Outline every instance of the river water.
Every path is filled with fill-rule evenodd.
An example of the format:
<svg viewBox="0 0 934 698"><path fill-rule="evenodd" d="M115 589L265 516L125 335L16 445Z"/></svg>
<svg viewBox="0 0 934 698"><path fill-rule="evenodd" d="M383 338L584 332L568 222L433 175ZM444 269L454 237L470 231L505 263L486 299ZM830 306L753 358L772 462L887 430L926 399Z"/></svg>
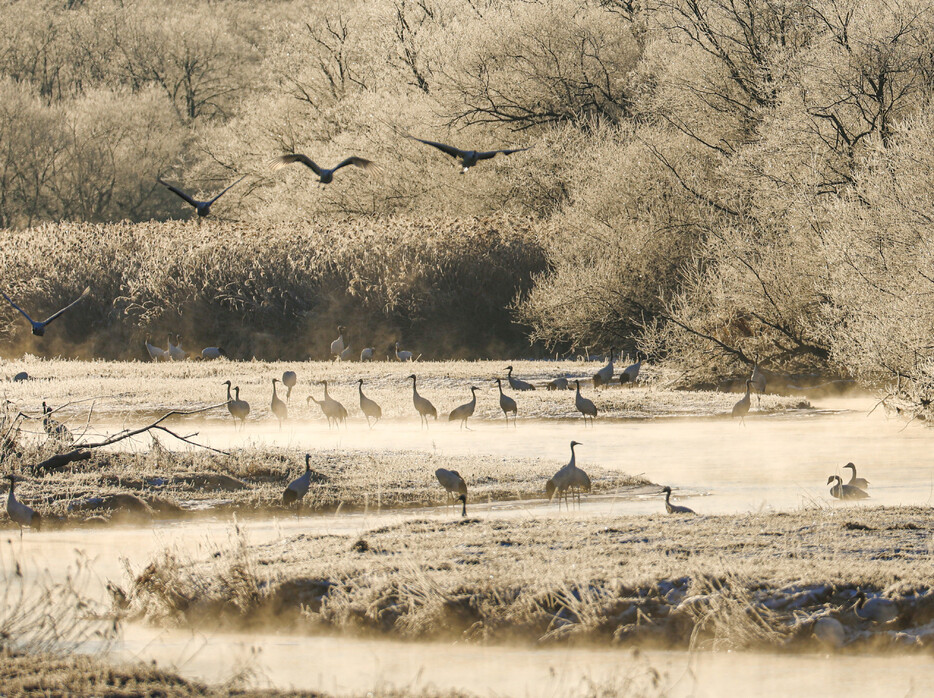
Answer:
<svg viewBox="0 0 934 698"><path fill-rule="evenodd" d="M744 425L727 419L664 419L597 423L592 429L574 421L520 423L518 430L479 421L469 433L440 423L427 432L403 421L372 430L329 431L319 425L292 424L281 432L272 426L237 435L225 424L204 424L197 438L218 448L269 443L303 449L322 447L380 448L489 454L491 458L540 457L564 461L570 439L580 440L577 463L586 470L588 463L643 474L655 483L672 485L681 501L702 514L798 509L803 505L850 506L830 499L825 480L851 460L871 483L869 505L929 505L934 491L934 430L887 417L864 402L828 403L816 412L747 419ZM188 677L215 683L245 670L254 685L359 694L385 684L412 690L430 687L459 689L485 696L568 696L582 694L590 681L615 686L621 694L686 696L751 695L910 696L934 695L934 660L924 656L892 657L663 652L477 646L443 643L425 644L329 637L189 633L129 625L112 651L115 659L156 660ZM64 579L80 556L92 571L85 593L104 598L106 581L126 582L125 566L136 571L166 547L195 558L234 544L234 524L230 519L160 522L150 528L114 528L1 534L4 558L21 560L26 581L39 576L52 581ZM300 533L353 534L415 516L451 516L443 508L242 520L237 524L252 544ZM646 491L636 497L609 495L586 498L580 510L562 511L541 501L471 505L472 517L608 517L659 512L662 506L659 495ZM659 685L648 688L650 667L661 674Z"/></svg>

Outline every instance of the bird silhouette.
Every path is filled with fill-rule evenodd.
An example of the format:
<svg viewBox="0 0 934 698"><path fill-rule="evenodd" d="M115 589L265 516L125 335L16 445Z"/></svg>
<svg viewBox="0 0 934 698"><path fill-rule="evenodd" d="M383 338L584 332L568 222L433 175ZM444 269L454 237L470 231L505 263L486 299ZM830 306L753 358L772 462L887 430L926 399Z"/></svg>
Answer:
<svg viewBox="0 0 934 698"><path fill-rule="evenodd" d="M590 417L592 426L597 413L597 409L594 403L590 400L582 396L580 390L580 380L575 380L576 389L575 402L576 409L581 412L585 421L585 427L587 422L587 418Z"/></svg>
<svg viewBox="0 0 934 698"><path fill-rule="evenodd" d="M637 360L635 363L628 366L621 372L619 379L621 384L629 383L631 386L634 385L639 375L641 369L642 359L637 354Z"/></svg>
<svg viewBox="0 0 934 698"><path fill-rule="evenodd" d="M17 476L10 474L6 476L10 483L9 493L6 506L6 510L11 519L19 525L22 536L22 526L28 526L40 531L42 518L38 513L28 506L20 502L15 498L14 489Z"/></svg>
<svg viewBox="0 0 934 698"><path fill-rule="evenodd" d="M593 384L595 389L605 385L608 385L612 380L614 372L614 358L615 348L611 348L608 364L600 369L593 377Z"/></svg>
<svg viewBox="0 0 934 698"><path fill-rule="evenodd" d="M413 381L413 404L420 415L421 423L428 429L428 417L430 416L437 420L437 411L433 404L428 400L417 393L416 385L417 379L415 373L407 377Z"/></svg>
<svg viewBox="0 0 934 698"><path fill-rule="evenodd" d="M305 469L304 473L289 483L283 494L282 500L284 505L288 506L298 501L300 509L302 500L308 492L309 486L312 482L319 483L323 483L328 481L327 476L310 469L310 454L305 454Z"/></svg>
<svg viewBox="0 0 934 698"><path fill-rule="evenodd" d="M436 477L448 494L448 504L453 500L462 502L462 516L466 516L466 503L467 487L465 482L457 471L440 468L435 471Z"/></svg>
<svg viewBox="0 0 934 698"><path fill-rule="evenodd" d="M303 164L314 172L319 178L321 184L327 184L332 182L336 171L346 166L351 165L367 170L376 168L375 164L371 161L363 158L352 156L345 159L333 168L329 169L321 167L305 155L298 153L293 153L280 156L274 162L273 170L277 170L296 162Z"/></svg>
<svg viewBox="0 0 934 698"><path fill-rule="evenodd" d="M834 497L840 499L861 499L870 497L865 491L857 487L842 483L842 478L838 475L832 475L827 479L827 484L837 481L830 490L830 494Z"/></svg>
<svg viewBox="0 0 934 698"><path fill-rule="evenodd" d="M550 479L546 483L546 494L550 500L557 494L559 498L558 504L560 510L561 497L564 496L566 507L568 504L568 493L576 493L578 504L580 503L580 491L591 491L591 482L589 476L581 469L576 466L576 455L574 449L576 445L583 445L579 442L571 441L570 445L571 451L571 458L568 464L563 467Z"/></svg>
<svg viewBox="0 0 934 698"><path fill-rule="evenodd" d="M410 136L414 140L433 147L456 159L461 159L462 174L466 174L470 168L476 165L479 161L494 158L497 154L509 155L516 152L521 152L531 148L504 149L488 151L476 151L472 150L466 151L452 146L437 142L422 139Z"/></svg>
<svg viewBox="0 0 934 698"><path fill-rule="evenodd" d="M46 326L52 322L70 309L91 293L88 286L77 299L44 320L40 322L35 321L10 298L7 294L0 292L11 306L25 317L32 327L32 334L40 337L44 336Z"/></svg>
<svg viewBox="0 0 934 698"><path fill-rule="evenodd" d="M507 374L507 378L511 388L518 391L532 391L536 388L531 384L520 379L514 378L512 374L513 368L511 365L506 367Z"/></svg>
<svg viewBox="0 0 934 698"><path fill-rule="evenodd" d="M276 389L276 385L280 380L277 378L272 378L272 389L273 391L270 408L272 412L278 421L280 430L282 426L282 422L288 417L288 410L285 402L278 397Z"/></svg>
<svg viewBox="0 0 934 698"><path fill-rule="evenodd" d="M749 412L751 403L750 398L750 389L751 381L746 379L746 389L744 397L735 403L731 412L731 417L739 416L741 418L741 422L744 423L744 418Z"/></svg>
<svg viewBox="0 0 934 698"><path fill-rule="evenodd" d="M665 503L666 511L670 514L696 514L693 510L685 506L671 504L670 497L672 491L670 486L665 486L662 491L666 494Z"/></svg>
<svg viewBox="0 0 934 698"><path fill-rule="evenodd" d="M227 385L227 407L229 412L234 420L235 431L237 427L236 421L241 419L241 429L245 427L245 421L250 412L250 405L245 400L241 400L239 396L239 387L234 387L235 397L231 397L231 389L232 385L230 379L221 384Z"/></svg>
<svg viewBox="0 0 934 698"><path fill-rule="evenodd" d="M369 426L373 428L370 422L371 418L374 420L373 425L380 420L382 416L382 411L380 406L374 401L364 395L362 388L364 382L362 378L358 380L358 384L360 407L366 418Z"/></svg>
<svg viewBox="0 0 934 698"><path fill-rule="evenodd" d="M514 399L504 394L502 388L501 379L497 377L498 378L493 379L498 385L500 397L500 406L506 419L507 427L509 421L508 416L510 412L513 414L514 427L517 417L517 404Z"/></svg>
<svg viewBox="0 0 934 698"><path fill-rule="evenodd" d="M297 383L297 374L293 371L284 371L281 381L287 389L287 398L286 402L290 404L290 397L292 390Z"/></svg>
<svg viewBox="0 0 934 698"><path fill-rule="evenodd" d="M214 197L208 201L200 201L195 199L185 192L171 185L159 178L156 180L162 185L185 201L190 205L195 208L199 220L208 216L212 205L228 191L234 186L244 179L246 174L238 179Z"/></svg>
<svg viewBox="0 0 934 698"><path fill-rule="evenodd" d="M471 385L470 389L472 396L469 402L459 406L452 410L449 416L449 421L461 421L460 428L466 428L467 419L473 415L476 407L476 391L479 389Z"/></svg>
<svg viewBox="0 0 934 698"><path fill-rule="evenodd" d="M865 478L857 477L856 468L855 464L851 462L845 465L844 468L848 468L852 470L851 478L846 484L863 490L868 489L869 483Z"/></svg>

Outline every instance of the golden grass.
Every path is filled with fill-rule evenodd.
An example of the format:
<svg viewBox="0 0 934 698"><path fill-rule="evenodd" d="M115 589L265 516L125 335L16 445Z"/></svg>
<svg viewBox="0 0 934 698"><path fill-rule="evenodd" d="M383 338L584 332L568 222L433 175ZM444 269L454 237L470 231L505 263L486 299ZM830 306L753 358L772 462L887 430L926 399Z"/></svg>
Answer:
<svg viewBox="0 0 934 698"><path fill-rule="evenodd" d="M351 421L366 422L360 412L356 380L365 379L364 394L380 403L386 419L419 419L412 404L411 382L405 377L416 373L419 393L433 402L442 421L453 408L470 400L469 385L480 387L474 420L504 421L493 377L505 378L506 361L385 362L234 362L230 361L161 363L47 360L30 357L5 364L2 374L9 378L23 370L36 380L4 384L4 394L17 408L39 415L43 399L56 408L76 400L84 400L55 414L73 428L84 424L93 405L92 419L124 420L136 427L141 420L175 409L197 409L220 403L226 399L225 379L241 387L241 397L251 404L250 420L270 420L271 379L290 369L298 374L298 384L291 395L290 418L322 423L326 421L318 406L306 404L307 395L322 399L323 389L316 381L328 380L330 394L348 408ZM633 389L616 383L606 389L594 390L590 381L603 362L555 361L513 361L514 375L538 386L534 392L515 392L504 383L504 392L518 401L520 425L523 419L581 419L574 405L574 391L545 391L544 386L555 377L581 378L583 394L594 401L599 411L597 420L675 416L726 416L740 396L734 393L674 390L671 386L678 378L673 372L646 365L640 377L641 384ZM766 394L751 412L770 414L810 407L801 399ZM230 421L225 407L196 418Z"/></svg>
<svg viewBox="0 0 934 698"><path fill-rule="evenodd" d="M47 520L46 527L80 523L93 514L101 513L115 521L144 523L158 517L179 518L186 512L256 514L287 510L280 501L286 485L305 469L301 454L283 449L250 449L234 451L230 456L201 453L175 453L157 450L144 453L98 453L89 461L79 463L80 469L50 474L41 479L28 479L18 485L18 498L36 508ZM565 463L543 459L488 457L479 455L456 456L435 452L346 449L312 451L311 469L328 476L329 482L312 485L303 503L302 511L377 510L404 507L442 506L446 495L433 474L440 467L459 471L469 484L470 502L544 498L544 482ZM616 492L649 484L645 478L589 465L594 493ZM149 511L133 511L122 505L109 512L106 507L81 506L82 502L130 493L149 504ZM5 516L0 528L15 527Z"/></svg>
<svg viewBox="0 0 934 698"><path fill-rule="evenodd" d="M134 580L130 596L136 612L156 622L208 627L265 624L317 632L336 630L387 634L403 638L456 638L469 641L558 641L640 643L679 647L757 648L820 647L810 634L815 620L827 616L840 620L855 646L927 647L934 643L928 624L934 620L931 544L934 514L929 508L877 508L711 517L617 517L610 520L466 520L454 522L417 521L371 530L361 537L304 535L259 546L242 545L204 561L181 561L166 553ZM859 592L893 599L900 609L897 620L885 626L858 619L853 609Z"/></svg>

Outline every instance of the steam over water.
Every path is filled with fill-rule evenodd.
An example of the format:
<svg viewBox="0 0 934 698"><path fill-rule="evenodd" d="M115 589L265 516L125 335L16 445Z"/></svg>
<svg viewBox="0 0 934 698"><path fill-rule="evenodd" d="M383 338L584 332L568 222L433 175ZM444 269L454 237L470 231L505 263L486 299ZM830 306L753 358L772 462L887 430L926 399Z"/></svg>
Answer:
<svg viewBox="0 0 934 698"><path fill-rule="evenodd" d="M302 450L317 448L411 449L452 453L487 453L508 470L511 458L528 455L566 463L570 439L579 439L578 464L586 470L588 463L645 475L651 481L672 486L680 502L703 514L799 509L803 506L854 507L831 499L825 481L852 460L870 483L871 505L914 505L930 503L934 486L934 430L885 417L880 410L867 417L871 402L827 405L836 409L809 414L747 419L745 425L723 418L600 422L591 430L578 421L524 422L515 430L494 422L475 421L470 432L441 421L422 432L415 421L388 422L371 431L355 423L349 430L329 431L316 423L290 423L281 433L274 425L251 425L242 436L224 421L198 424L199 440L217 447L270 443ZM667 695L746 695L754 683L760 696L816 691L828 696L931 695L934 690L934 667L928 657L889 657L647 652L638 657L626 650L540 649L487 647L279 635L202 635L130 625L115 652L116 658L154 660L177 667L184 676L220 682L245 666L254 671L258 685L342 692L366 692L383 682L415 690L429 685L466 690L481 695L575 695L583 689L586 679L624 681L644 676L648 665L662 671ZM103 595L107 579L125 585L124 558L134 572L166 547L197 558L233 544L233 528L229 520L161 523L151 528L112 528L3 534L4 549L25 563L26 577L44 574L61 579L79 554L88 556L95 572L91 593ZM442 508L248 520L239 523L252 544L302 533L354 534L411 517L451 516ZM480 517L609 517L661 512L663 503L652 487L631 496L585 497L581 511L560 511L542 500L473 504L471 514Z"/></svg>

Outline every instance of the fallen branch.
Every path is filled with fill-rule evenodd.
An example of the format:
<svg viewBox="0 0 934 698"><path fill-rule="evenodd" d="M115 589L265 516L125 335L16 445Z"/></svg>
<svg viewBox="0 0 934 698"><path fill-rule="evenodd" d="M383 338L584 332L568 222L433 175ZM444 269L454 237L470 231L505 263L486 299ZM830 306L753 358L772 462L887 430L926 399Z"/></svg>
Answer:
<svg viewBox="0 0 934 698"><path fill-rule="evenodd" d="M131 430L123 430L99 442L80 445L67 453L55 455L36 465L35 470L53 470L60 469L70 463L90 459L89 450L108 446L149 431L155 429L162 431L188 444L224 455L229 455L228 452L217 449L191 441L189 437L181 436L161 424L171 416L186 416L200 413L221 407L226 406L226 402L194 410L174 410L167 413L147 426Z"/></svg>

